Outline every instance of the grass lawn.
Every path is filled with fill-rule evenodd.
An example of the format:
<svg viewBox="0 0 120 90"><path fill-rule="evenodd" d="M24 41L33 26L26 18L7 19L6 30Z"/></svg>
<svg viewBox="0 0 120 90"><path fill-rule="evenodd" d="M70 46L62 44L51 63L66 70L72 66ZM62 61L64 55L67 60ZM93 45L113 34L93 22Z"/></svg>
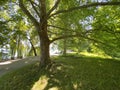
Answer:
<svg viewBox="0 0 120 90"><path fill-rule="evenodd" d="M120 62L119 60L105 59L94 57L84 57L71 55L65 57L61 56L51 58L57 63L54 63L50 70L43 69L41 70L38 69L38 63L27 66L24 67L13 72L9 73L5 75L0 78L0 90L120 90Z"/></svg>

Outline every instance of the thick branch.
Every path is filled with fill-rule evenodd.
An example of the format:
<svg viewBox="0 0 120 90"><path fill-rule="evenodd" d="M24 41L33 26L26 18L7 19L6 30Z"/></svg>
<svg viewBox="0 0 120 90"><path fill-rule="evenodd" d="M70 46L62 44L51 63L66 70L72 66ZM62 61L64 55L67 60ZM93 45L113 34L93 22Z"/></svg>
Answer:
<svg viewBox="0 0 120 90"><path fill-rule="evenodd" d="M67 9L68 10L60 10L55 13L50 15L49 18L55 15L57 15L63 13L71 12L77 10L90 7L99 6L106 6L110 5L108 6L113 5L120 5L120 2L103 2L99 3L94 3L80 6Z"/></svg>
<svg viewBox="0 0 120 90"><path fill-rule="evenodd" d="M50 25L47 26L50 27L56 28L62 30L69 30L67 28L63 28L58 26Z"/></svg>
<svg viewBox="0 0 120 90"><path fill-rule="evenodd" d="M111 47L110 45L98 40L85 36L81 34L77 34L73 35L70 35L60 36L51 40L50 43L54 42L54 41L66 38L70 38L73 37L71 38L76 37L81 37L85 39L87 39L91 41L105 45Z"/></svg>
<svg viewBox="0 0 120 90"><path fill-rule="evenodd" d="M57 40L66 38L77 37L85 37L83 34L83 32L80 32L82 33L71 35L63 35L56 38L52 39L50 43L51 43ZM85 34L86 33L84 33L84 34Z"/></svg>
<svg viewBox="0 0 120 90"><path fill-rule="evenodd" d="M109 45L105 43L98 40L96 40L85 35L87 35L87 34L92 32L93 31L95 30L90 30L88 31L81 32L73 35L63 35L55 38L50 41L50 43L54 42L54 41L67 38L69 38L73 37L71 38L76 37L80 37L93 41L97 43L99 43L109 46ZM67 30L64 28L62 28L57 26L51 25L47 25L49 26L63 30ZM66 29L69 30L71 29Z"/></svg>
<svg viewBox="0 0 120 90"><path fill-rule="evenodd" d="M31 0L32 3L39 8L41 7L38 5L38 4Z"/></svg>
<svg viewBox="0 0 120 90"><path fill-rule="evenodd" d="M40 8L41 14L40 12L41 16L40 14L41 18L42 23L44 21L46 21L46 14L47 16L46 11L46 5L45 0L39 0L40 4Z"/></svg>
<svg viewBox="0 0 120 90"><path fill-rule="evenodd" d="M59 33L52 32L48 30L48 31L50 34L54 34L57 35Z"/></svg>
<svg viewBox="0 0 120 90"><path fill-rule="evenodd" d="M87 37L86 37L81 34L75 34L73 35L66 35L60 36L56 38L52 39L50 43L54 42L54 41L66 38L69 38L73 37L71 38L76 37L89 38ZM92 40L92 39L91 38L91 40Z"/></svg>
<svg viewBox="0 0 120 90"><path fill-rule="evenodd" d="M71 29L69 29L57 26L52 25L48 25L48 27L51 27L56 28L60 30L64 30L71 31L77 33L78 33L78 32ZM94 30L92 28L91 30L86 30L79 33L85 34L90 33Z"/></svg>
<svg viewBox="0 0 120 90"><path fill-rule="evenodd" d="M54 41L66 38L77 37L78 37L78 35L63 35L65 36L60 36L51 40L50 43L54 42ZM81 36L79 36L79 37L80 37Z"/></svg>
<svg viewBox="0 0 120 90"><path fill-rule="evenodd" d="M49 17L50 14L57 8L59 3L60 3L60 0L57 0L52 8L48 11L47 16Z"/></svg>
<svg viewBox="0 0 120 90"><path fill-rule="evenodd" d="M40 19L40 15L38 11L34 5L33 1L29 0L34 10L39 17Z"/></svg>
<svg viewBox="0 0 120 90"><path fill-rule="evenodd" d="M37 21L30 13L24 5L23 2L23 0L19 0L19 5L22 10L30 19L34 24L36 26L40 25L39 24Z"/></svg>

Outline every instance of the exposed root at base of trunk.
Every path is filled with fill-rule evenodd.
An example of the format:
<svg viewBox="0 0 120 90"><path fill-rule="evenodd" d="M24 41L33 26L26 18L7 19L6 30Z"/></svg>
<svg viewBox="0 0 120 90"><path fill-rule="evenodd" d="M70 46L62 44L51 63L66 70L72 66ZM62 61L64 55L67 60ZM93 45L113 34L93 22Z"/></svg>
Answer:
<svg viewBox="0 0 120 90"><path fill-rule="evenodd" d="M51 61L50 63L45 66L41 66L40 64L40 69L50 70L48 71L52 72L57 70L55 69L58 69L58 67L62 67L64 66L60 63L56 63L58 62Z"/></svg>

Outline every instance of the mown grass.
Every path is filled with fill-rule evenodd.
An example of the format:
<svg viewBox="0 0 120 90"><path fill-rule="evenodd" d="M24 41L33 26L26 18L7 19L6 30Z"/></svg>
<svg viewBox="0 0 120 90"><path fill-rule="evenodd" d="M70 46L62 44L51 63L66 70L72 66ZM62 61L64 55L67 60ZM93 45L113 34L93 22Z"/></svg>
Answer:
<svg viewBox="0 0 120 90"><path fill-rule="evenodd" d="M120 90L120 61L118 60L109 59L105 59L94 57L85 57L73 55L70 55L65 57L61 56L56 57L52 58L56 63L53 63L53 64L49 70L47 69L38 70L38 64L33 64L22 68L8 74L7 74L0 78L0 90Z"/></svg>

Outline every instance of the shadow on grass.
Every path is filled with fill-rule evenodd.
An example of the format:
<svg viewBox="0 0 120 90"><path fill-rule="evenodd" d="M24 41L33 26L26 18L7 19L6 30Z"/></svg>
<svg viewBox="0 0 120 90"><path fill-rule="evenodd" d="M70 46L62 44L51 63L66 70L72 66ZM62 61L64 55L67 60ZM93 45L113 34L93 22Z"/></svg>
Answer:
<svg viewBox="0 0 120 90"><path fill-rule="evenodd" d="M44 77L42 80L40 75L40 79L33 85L32 90L67 90L65 89L70 90L74 90L74 88L70 75L67 74L67 71L68 67L59 63L54 63L56 64L53 64L51 68L48 70L43 70L42 78L43 77ZM43 84L44 87L40 86L42 87L40 87L36 85L41 85L39 84Z"/></svg>
<svg viewBox="0 0 120 90"><path fill-rule="evenodd" d="M57 63L53 64L52 68L49 70L42 70L44 71L42 76L45 76L45 78L39 80L33 85L32 90L120 90L120 62L116 60L109 59L105 59L94 57L82 57L70 56L64 57L60 56L60 57L53 58L55 59ZM45 82L44 79L46 78L47 82L46 80L45 86L40 89L38 89L40 84L42 81L43 79L43 83ZM37 83L39 83L38 85L37 87ZM36 85L36 89L35 87Z"/></svg>
<svg viewBox="0 0 120 90"><path fill-rule="evenodd" d="M0 79L0 90L120 90L120 61L109 59L105 59L94 57L74 56L65 56L67 57L59 56L61 57L57 57L51 58L57 63L53 63L50 69L49 70L43 69L39 71L38 70L38 64L31 65L23 68L18 71L8 74L1 78Z"/></svg>

